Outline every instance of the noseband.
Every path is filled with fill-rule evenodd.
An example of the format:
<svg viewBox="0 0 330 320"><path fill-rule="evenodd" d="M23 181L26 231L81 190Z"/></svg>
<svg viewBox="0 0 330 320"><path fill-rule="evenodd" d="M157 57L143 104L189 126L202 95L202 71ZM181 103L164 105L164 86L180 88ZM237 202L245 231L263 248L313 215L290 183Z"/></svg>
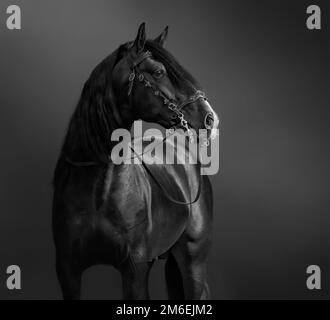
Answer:
<svg viewBox="0 0 330 320"><path fill-rule="evenodd" d="M174 120L179 119L178 123L183 127L186 132L191 140L193 139L193 134L189 127L188 122L185 120L184 115L181 110L185 107L195 102L200 99L207 100L205 93L199 90L195 90L195 93L180 104L174 102L163 92L156 86L149 81L145 76L139 69L139 65L147 58L152 57L152 53L150 51L146 51L141 53L133 62L131 66L131 72L128 78L129 83L128 92L128 96L130 96L132 92L134 84L135 78L146 87L152 90L154 96L161 98L163 103L172 113L171 119ZM175 130L176 126L174 126L171 128Z"/></svg>

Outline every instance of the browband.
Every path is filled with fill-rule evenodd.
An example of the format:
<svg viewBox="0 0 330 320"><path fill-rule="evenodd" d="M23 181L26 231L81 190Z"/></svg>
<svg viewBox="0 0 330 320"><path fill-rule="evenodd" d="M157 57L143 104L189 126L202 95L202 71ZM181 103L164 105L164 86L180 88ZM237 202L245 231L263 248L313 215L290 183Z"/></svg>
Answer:
<svg viewBox="0 0 330 320"><path fill-rule="evenodd" d="M148 51L141 53L137 58L137 59L133 61L133 68L134 68L144 61L146 58L147 60L147 58L152 56L152 53L149 51Z"/></svg>

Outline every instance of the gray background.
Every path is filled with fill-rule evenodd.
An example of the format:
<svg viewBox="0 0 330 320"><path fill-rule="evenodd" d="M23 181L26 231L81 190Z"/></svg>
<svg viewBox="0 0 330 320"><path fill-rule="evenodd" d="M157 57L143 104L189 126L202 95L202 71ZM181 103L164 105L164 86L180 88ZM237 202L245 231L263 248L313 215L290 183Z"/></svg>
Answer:
<svg viewBox="0 0 330 320"><path fill-rule="evenodd" d="M214 299L291 298L330 298L330 230L329 67L329 12L325 1L168 1L42 0L14 1L22 10L22 31L10 31L6 29L6 8L12 1L1 0L0 7L0 271L0 299L59 299L60 293L54 270L54 250L50 228L51 206L51 180L54 167L68 122L79 96L83 84L96 64L123 42L134 39L139 23L146 21L148 34L154 38L166 24L171 27L167 47L204 86L215 110L221 118L221 172L212 178L215 196L214 244L209 262L209 277ZM120 298L120 278L114 269L100 266L87 271L83 280L83 298L115 299ZM5 287L6 267L12 263L22 266L22 291L9 292ZM305 25L307 4L320 4L322 9L323 31L308 31ZM306 269L309 264L317 264L323 269L322 290L310 292L305 287ZM162 268L164 263L159 263L153 270L150 283L152 298L165 298Z"/></svg>

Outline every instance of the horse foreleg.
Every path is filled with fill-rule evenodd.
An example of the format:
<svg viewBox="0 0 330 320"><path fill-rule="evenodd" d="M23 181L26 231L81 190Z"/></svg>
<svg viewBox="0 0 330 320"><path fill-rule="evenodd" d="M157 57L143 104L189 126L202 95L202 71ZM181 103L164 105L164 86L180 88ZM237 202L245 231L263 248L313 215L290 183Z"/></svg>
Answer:
<svg viewBox="0 0 330 320"><path fill-rule="evenodd" d="M60 284L62 292L63 298L65 300L80 300L81 294L81 279L82 271L78 268L72 266L69 262L62 260L64 259L57 258L56 265L56 269L58 280Z"/></svg>
<svg viewBox="0 0 330 320"><path fill-rule="evenodd" d="M123 300L146 300L150 299L148 285L148 281L151 268L153 264L152 262L145 262L136 264L134 268L126 267L121 269L123 292Z"/></svg>
<svg viewBox="0 0 330 320"><path fill-rule="evenodd" d="M178 264L182 276L184 292L184 299L189 300L201 300L210 299L210 292L209 287L207 283L207 269L206 258L209 248L208 244L200 246L195 243L188 243L182 243L178 246L172 250L172 255L173 254Z"/></svg>
<svg viewBox="0 0 330 320"><path fill-rule="evenodd" d="M171 300L183 300L184 298L184 294L183 281L179 267L175 259L172 254L170 254L167 259L165 266L166 287L167 287L168 298Z"/></svg>

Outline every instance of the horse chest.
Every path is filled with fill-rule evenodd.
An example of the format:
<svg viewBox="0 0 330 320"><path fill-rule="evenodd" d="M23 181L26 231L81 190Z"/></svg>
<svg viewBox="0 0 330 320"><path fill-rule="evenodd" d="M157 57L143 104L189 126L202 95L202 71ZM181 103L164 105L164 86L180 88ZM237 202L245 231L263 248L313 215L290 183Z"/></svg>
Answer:
<svg viewBox="0 0 330 320"><path fill-rule="evenodd" d="M101 187L98 192L101 197L103 202L107 202L114 207L121 210L125 208L127 210L131 210L133 209L140 210L142 205L143 205L148 197L148 192L150 195L150 190L147 179L145 177L145 173L137 166L124 165L120 166L109 165L109 167L103 177L100 177L101 181L98 183Z"/></svg>

